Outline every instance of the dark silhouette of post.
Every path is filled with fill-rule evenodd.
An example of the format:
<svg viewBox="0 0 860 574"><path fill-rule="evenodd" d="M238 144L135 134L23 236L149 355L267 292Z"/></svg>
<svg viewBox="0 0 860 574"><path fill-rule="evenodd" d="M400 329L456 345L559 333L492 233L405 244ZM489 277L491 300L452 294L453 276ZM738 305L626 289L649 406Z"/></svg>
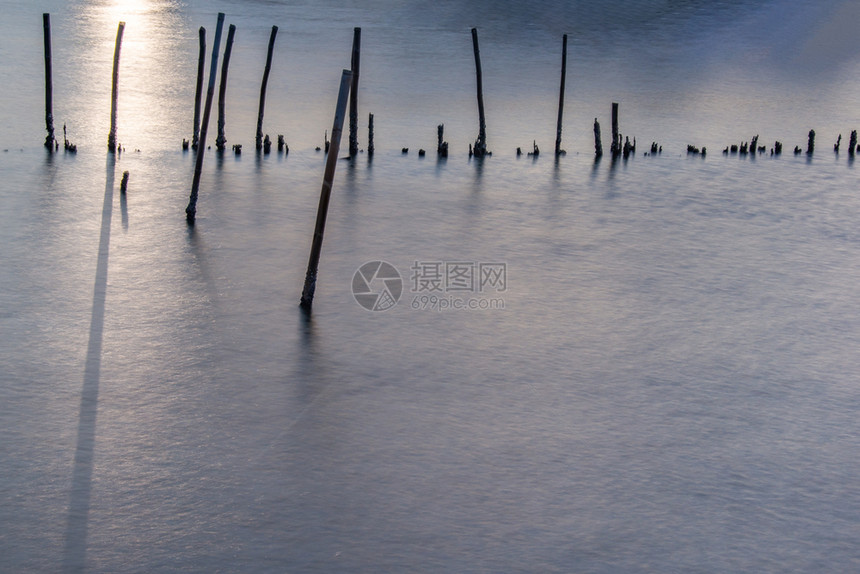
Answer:
<svg viewBox="0 0 860 574"><path fill-rule="evenodd" d="M324 232L327 213L336 166L347 101L349 95L352 78L352 71L343 69L341 80L335 115L332 129L331 144L326 163L312 244L300 306L306 311L311 311L316 285L318 268Z"/></svg>
<svg viewBox="0 0 860 574"><path fill-rule="evenodd" d="M373 156L375 150L374 141L374 115L370 112L368 123L368 143L367 152L369 157Z"/></svg>
<svg viewBox="0 0 860 574"><path fill-rule="evenodd" d="M600 125L596 117L593 126L595 145L595 157L598 158L602 157L603 153L603 149L601 139L601 132Z"/></svg>
<svg viewBox="0 0 860 574"><path fill-rule="evenodd" d="M216 149L219 151L224 151L226 142L225 131L225 114L227 81L229 64L235 32L236 26L231 24L228 29L228 34L225 47L224 59L222 64L219 93L218 108L218 133L216 139Z"/></svg>
<svg viewBox="0 0 860 574"><path fill-rule="evenodd" d="M191 193L189 203L186 209L186 218L189 224L193 224L196 216L196 207L208 128L217 70L218 53L220 46L220 41L225 14L219 12L217 22L210 67L209 80L200 133L200 139L197 153Z"/></svg>
<svg viewBox="0 0 860 574"><path fill-rule="evenodd" d="M268 47L267 59L261 87L256 136L256 149L259 150L263 147L263 122L265 103L267 84L272 62L274 44L278 30L278 26L272 26Z"/></svg>
<svg viewBox="0 0 860 574"><path fill-rule="evenodd" d="M121 45L125 22L119 22L116 39L113 65L112 80L111 115L110 131L108 141L108 148L111 153L116 152L117 146L116 136L118 84L118 76Z"/></svg>
<svg viewBox="0 0 860 574"><path fill-rule="evenodd" d="M814 152L815 138L815 133L814 129L811 129L808 134L808 145L806 153L808 156L812 156Z"/></svg>
<svg viewBox="0 0 860 574"><path fill-rule="evenodd" d="M567 44L567 34L563 34L563 40L562 63L561 71L560 90L558 110L557 127L555 150L556 157L561 154L561 143L562 131L563 113L565 86L566 74Z"/></svg>
<svg viewBox="0 0 860 574"><path fill-rule="evenodd" d="M44 145L51 152L55 151L56 143L54 132L52 105L53 92L52 75L52 55L50 13L43 13L44 43L45 75L45 91L46 125L47 134Z"/></svg>
<svg viewBox="0 0 860 574"><path fill-rule="evenodd" d="M614 102L612 104L612 142L610 147L611 155L614 158L621 154L621 145L619 133L619 122L618 118L619 104Z"/></svg>
<svg viewBox="0 0 860 574"><path fill-rule="evenodd" d="M486 143L486 129L482 85L482 71L477 31L476 27L471 29L476 69L477 87L477 93L479 116L479 134L474 146L472 153L477 157L482 157L487 154Z"/></svg>
<svg viewBox="0 0 860 574"><path fill-rule="evenodd" d="M193 131L191 147L195 150L198 148L200 128L200 122L201 102L205 69L205 56L206 42L205 38L206 34L205 28L201 26L199 29L199 48L198 67L195 96L195 102L193 126Z"/></svg>
<svg viewBox="0 0 860 574"><path fill-rule="evenodd" d="M354 30L354 35L351 60L352 84L350 90L350 123L349 146L349 153L350 157L355 157L358 153L358 86L359 80L360 56L361 28L357 26Z"/></svg>

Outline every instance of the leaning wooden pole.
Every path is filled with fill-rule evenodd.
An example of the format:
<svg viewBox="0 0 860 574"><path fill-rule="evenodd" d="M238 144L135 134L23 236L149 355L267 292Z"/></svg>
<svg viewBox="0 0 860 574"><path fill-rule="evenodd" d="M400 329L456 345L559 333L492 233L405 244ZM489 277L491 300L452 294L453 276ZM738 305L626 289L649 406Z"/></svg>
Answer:
<svg viewBox="0 0 860 574"><path fill-rule="evenodd" d="M44 145L48 150L53 152L56 147L56 142L54 134L52 103L53 94L52 73L52 55L50 13L43 13L44 43L45 75L45 108L46 128L47 134Z"/></svg>
<svg viewBox="0 0 860 574"><path fill-rule="evenodd" d="M358 153L358 86L359 80L360 56L361 28L355 26L351 60L352 82L350 90L350 114L349 153L350 157L356 157Z"/></svg>
<svg viewBox="0 0 860 574"><path fill-rule="evenodd" d="M226 145L225 126L226 90L229 64L236 27L232 24L229 25L221 73L218 106L218 133L216 139L216 150L223 151Z"/></svg>
<svg viewBox="0 0 860 574"><path fill-rule="evenodd" d="M108 150L112 153L116 152L117 146L116 136L118 84L119 63L122 39L125 23L121 21L118 25L115 47L113 66L112 79L111 116L110 131L108 139Z"/></svg>
<svg viewBox="0 0 860 574"><path fill-rule="evenodd" d="M267 84L272 62L274 45L278 30L278 26L272 26L271 33L268 46L267 59L262 81L260 96L256 135L256 149L261 150L263 146L263 122L266 94Z"/></svg>
<svg viewBox="0 0 860 574"><path fill-rule="evenodd" d="M567 44L567 34L563 34L563 39L562 63L561 70L560 91L559 98L555 152L556 156L561 155L561 140L562 134L563 112L566 74Z"/></svg>
<svg viewBox="0 0 860 574"><path fill-rule="evenodd" d="M471 30L476 69L478 107L479 113L479 136L475 143L473 152L476 157L483 157L486 153L486 129L482 85L482 72L479 47L477 29L473 27Z"/></svg>
<svg viewBox="0 0 860 574"><path fill-rule="evenodd" d="M189 224L193 224L196 216L196 206L202 169L207 134L217 72L218 53L225 14L220 12L218 16L211 61L207 94L201 126L199 146L197 153L191 193L189 203L186 209L186 218Z"/></svg>
<svg viewBox="0 0 860 574"><path fill-rule="evenodd" d="M337 160L347 101L349 95L352 78L352 71L343 69L331 138L331 144L326 163L312 244L300 306L307 311L311 310L316 285L318 268L328 207Z"/></svg>
<svg viewBox="0 0 860 574"><path fill-rule="evenodd" d="M198 66L195 96L195 101L192 142L191 145L192 149L197 150L199 142L200 126L201 101L205 70L205 56L206 42L205 38L206 34L205 28L201 26L199 29L199 47Z"/></svg>

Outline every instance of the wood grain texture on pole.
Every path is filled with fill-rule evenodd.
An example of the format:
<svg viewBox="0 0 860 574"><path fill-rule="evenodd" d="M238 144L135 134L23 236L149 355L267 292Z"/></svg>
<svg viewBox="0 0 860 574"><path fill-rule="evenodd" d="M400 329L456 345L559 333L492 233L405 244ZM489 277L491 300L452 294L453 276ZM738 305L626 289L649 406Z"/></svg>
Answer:
<svg viewBox="0 0 860 574"><path fill-rule="evenodd" d="M476 68L477 94L479 114L479 134L475 144L473 152L476 157L483 157L486 153L486 128L483 97L482 82L482 68L481 63L477 29L472 27L471 31L473 43L473 49Z"/></svg>
<svg viewBox="0 0 860 574"><path fill-rule="evenodd" d="M226 92L229 64L236 27L232 24L229 25L221 73L218 106L218 121L216 143L216 149L223 152L226 143L225 126Z"/></svg>
<svg viewBox="0 0 860 574"><path fill-rule="evenodd" d="M267 85L272 63L274 45L278 30L278 26L272 26L268 47L267 58L262 81L260 95L258 116L256 134L256 149L259 150L263 147L263 123Z"/></svg>
<svg viewBox="0 0 860 574"><path fill-rule="evenodd" d="M44 12L43 17L44 43L45 77L45 114L47 135L44 144L46 148L53 152L56 146L56 142L54 134L53 115L52 103L53 99L52 64L51 29L50 14Z"/></svg>
<svg viewBox="0 0 860 574"><path fill-rule="evenodd" d="M196 156L195 169L189 203L186 209L186 218L189 224L193 224L196 216L196 205L198 197L199 186L206 144L206 140L217 72L218 53L225 14L219 12L212 53L207 94L201 126L199 146Z"/></svg>
<svg viewBox="0 0 860 574"><path fill-rule="evenodd" d="M318 269L328 208L336 166L344 119L352 78L352 70L343 70L332 130L330 148L326 163L312 244L300 306L307 311L311 310L316 286Z"/></svg>
<svg viewBox="0 0 860 574"><path fill-rule="evenodd" d="M350 94L350 122L349 145L349 153L350 157L355 157L358 153L358 87L359 81L360 59L361 27L355 27L354 33L351 62L351 68L352 76Z"/></svg>
<svg viewBox="0 0 860 574"><path fill-rule="evenodd" d="M563 34L563 40L562 61L561 72L560 89L558 109L557 128L555 147L555 152L556 156L561 155L561 142L562 132L563 114L566 74L567 46L567 34Z"/></svg>
<svg viewBox="0 0 860 574"><path fill-rule="evenodd" d="M200 124L201 103L205 70L206 30L202 25L199 29L199 44L198 67L195 94L195 100L192 141L191 145L192 149L196 150L199 144Z"/></svg>
<svg viewBox="0 0 860 574"><path fill-rule="evenodd" d="M117 146L116 136L117 124L118 77L121 46L125 23L121 21L118 25L113 63L112 82L111 111L110 131L108 139L108 148L111 153L116 152Z"/></svg>

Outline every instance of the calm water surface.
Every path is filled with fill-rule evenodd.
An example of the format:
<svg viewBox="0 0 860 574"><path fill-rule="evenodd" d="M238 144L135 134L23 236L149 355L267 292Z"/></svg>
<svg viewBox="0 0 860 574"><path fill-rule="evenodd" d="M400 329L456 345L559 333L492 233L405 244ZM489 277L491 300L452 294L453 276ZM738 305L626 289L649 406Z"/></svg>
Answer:
<svg viewBox="0 0 860 574"><path fill-rule="evenodd" d="M851 48L860 13L851 2L635 2L623 8L595 2L368 4L144 0L4 3L0 39L0 243L0 572L846 572L860 570L859 355L860 205L857 168L846 152L849 132L860 127L860 62ZM348 65L353 26L362 26L362 126L375 113L377 155L338 163L313 314L307 319L298 309L325 158L314 150L330 127L340 70ZM227 99L227 142L245 145L241 157L207 152L195 228L183 220L195 161L179 145L190 134L199 25L212 34L218 10L237 26ZM443 294L448 300L500 301L504 309L430 310L413 283L413 264L505 263L507 286ZM356 303L351 290L356 269L374 259L390 262L403 276L403 296L391 310L371 313ZM78 154L45 154L41 12L53 13L56 127L66 123ZM286 134L290 155L253 153L259 85L271 24L280 28L268 96L266 132ZM592 121L598 117L607 143L612 101L620 102L622 132L638 138L639 152L627 161L592 160ZM480 30L491 159L470 162L466 148L477 132L471 26ZM127 150L115 158L106 156L113 44L119 20L127 21L120 74L119 139ZM561 36L570 34L563 156L553 159ZM767 148L780 139L788 152L776 158L723 156L720 149L759 134ZM438 123L444 123L452 155L441 161L432 154ZM819 136L814 157L791 154L813 127ZM535 139L545 153L536 159L514 156ZM686 144L709 147L707 158L686 156ZM641 153L652 140L664 145L659 157ZM118 192L123 171L130 173L128 194Z"/></svg>

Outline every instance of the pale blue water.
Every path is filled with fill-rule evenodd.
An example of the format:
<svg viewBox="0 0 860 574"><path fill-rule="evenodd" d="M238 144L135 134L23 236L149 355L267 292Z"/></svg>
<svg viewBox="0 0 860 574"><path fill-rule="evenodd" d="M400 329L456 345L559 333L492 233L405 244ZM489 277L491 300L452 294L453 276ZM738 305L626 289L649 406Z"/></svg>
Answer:
<svg viewBox="0 0 860 574"><path fill-rule="evenodd" d="M595 3L288 4L146 1L4 3L0 51L0 235L0 572L847 572L860 570L859 359L860 204L856 166L847 156L848 134L860 124L860 63L851 46L860 14L852 3L635 2L623 8ZM362 147L368 111L375 114L377 155L338 163L313 313L308 321L298 308L325 160L315 148L331 125L339 71L348 65L353 26L362 26ZM238 26L228 86L227 142L245 144L241 158L207 152L196 226L184 223L194 159L178 145L190 135L198 26L212 32L218 10ZM444 294L447 300L502 301L503 310L425 310L410 267L416 263L506 264L507 286ZM44 153L41 12L54 18L55 121L68 124L78 155ZM355 270L372 260L387 260L403 275L403 297L387 312L366 311L351 295ZM259 85L270 25L280 26L268 97L266 132L286 134L291 153L255 157L253 143ZM465 150L477 134L470 26L479 27L491 159L470 162ZM629 161L592 160L592 121L598 116L607 148L612 101L620 102L622 132L638 138L639 150ZM118 20L126 20L120 77L119 138L127 150L113 161L106 153L113 44ZM553 159L561 35L570 34L563 158ZM780 158L723 156L720 149L760 134L762 145L784 142ZM446 162L434 157L436 124L444 122L452 153ZM791 154L812 127L819 134L814 157ZM538 159L514 156L536 139L544 152ZM707 158L685 156L687 143L708 147ZM665 150L656 158L641 153L655 139ZM119 180L129 170L129 194L120 195Z"/></svg>

